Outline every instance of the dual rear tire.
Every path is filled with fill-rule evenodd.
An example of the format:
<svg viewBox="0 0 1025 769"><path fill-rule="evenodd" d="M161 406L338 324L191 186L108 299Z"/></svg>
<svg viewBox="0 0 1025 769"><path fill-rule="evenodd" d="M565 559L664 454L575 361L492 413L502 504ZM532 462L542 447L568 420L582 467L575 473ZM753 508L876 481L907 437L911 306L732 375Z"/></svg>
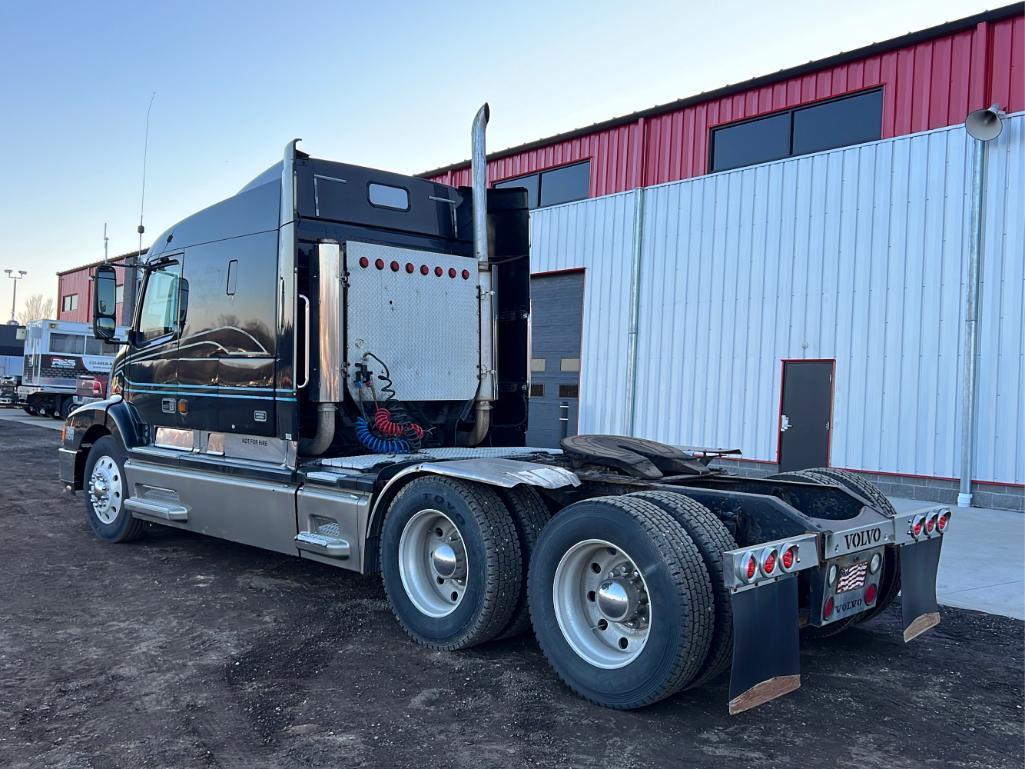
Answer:
<svg viewBox="0 0 1025 769"><path fill-rule="evenodd" d="M386 593L399 624L416 642L433 649L453 650L516 634L532 625L541 649L560 678L577 693L596 704L622 709L642 707L720 674L729 664L732 631L728 597L712 586L722 582L721 552L735 546L727 530L706 508L680 495L659 493L594 498L570 505L551 521L540 497L531 489L496 490L458 480L429 476L415 479L399 492L389 509L381 531L381 570Z"/></svg>

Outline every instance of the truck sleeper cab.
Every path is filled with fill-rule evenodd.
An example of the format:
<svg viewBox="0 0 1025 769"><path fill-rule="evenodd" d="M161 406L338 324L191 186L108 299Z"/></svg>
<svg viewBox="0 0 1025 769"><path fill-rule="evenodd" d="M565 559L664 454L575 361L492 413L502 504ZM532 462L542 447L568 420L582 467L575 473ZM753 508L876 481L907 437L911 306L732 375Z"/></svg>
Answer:
<svg viewBox="0 0 1025 769"><path fill-rule="evenodd" d="M395 617L416 643L452 651L533 629L550 663L567 685L595 703L616 708L638 708L731 671L730 711L739 713L799 686L798 632L831 635L886 609L902 587L906 641L937 623L935 571L950 512L940 506L911 516L897 514L880 492L858 476L826 468L759 480L735 478L709 466L724 449L682 449L622 436L575 436L557 450L525 447L529 300L528 215L524 190L487 190L483 174L485 105L473 123L474 186L467 189L309 157L289 142L283 160L232 197L185 220L159 236L147 256L141 300L111 373L109 397L74 410L66 422L59 451L61 480L72 490L84 490L87 517L96 536L115 543L138 538L144 521L182 528L365 573L380 573ZM99 338L113 338L114 268L97 270L94 327Z"/></svg>

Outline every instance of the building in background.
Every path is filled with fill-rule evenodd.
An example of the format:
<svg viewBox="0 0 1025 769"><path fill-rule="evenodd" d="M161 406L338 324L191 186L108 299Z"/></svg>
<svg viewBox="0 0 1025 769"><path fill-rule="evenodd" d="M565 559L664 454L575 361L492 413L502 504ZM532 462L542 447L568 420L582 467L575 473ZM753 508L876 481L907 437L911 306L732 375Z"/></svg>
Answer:
<svg viewBox="0 0 1025 769"><path fill-rule="evenodd" d="M110 258L107 262L101 260L57 273L58 279L57 320L92 323L92 301L93 279L97 267L107 263L117 266L124 266L127 260L146 254L145 248L142 252L135 251ZM124 282L126 269L117 269L117 325L124 325Z"/></svg>
<svg viewBox="0 0 1025 769"><path fill-rule="evenodd" d="M1022 510L1025 505L1025 311L1025 15L1017 4L489 155L488 180L495 186L525 186L532 208L531 443L554 445L564 432L631 434L671 443L743 449L744 459L733 466L752 475L827 464L868 473L889 493L954 503L958 491L972 151L962 123L970 112L998 102L1008 114L1002 135L989 145L981 282L974 504ZM469 185L469 161L422 174L438 182Z"/></svg>

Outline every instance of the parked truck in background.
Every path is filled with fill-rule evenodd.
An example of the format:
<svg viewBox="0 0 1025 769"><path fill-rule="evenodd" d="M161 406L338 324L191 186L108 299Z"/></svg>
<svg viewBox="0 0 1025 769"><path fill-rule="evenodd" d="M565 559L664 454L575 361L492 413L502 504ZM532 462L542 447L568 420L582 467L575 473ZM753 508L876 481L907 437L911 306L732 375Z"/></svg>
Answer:
<svg viewBox="0 0 1025 769"><path fill-rule="evenodd" d="M63 419L77 406L87 402L78 391L80 377L103 378L110 372L117 346L94 336L91 324L57 320L43 319L30 322L25 329L23 371L20 384L17 388L18 402L29 415L51 416ZM90 383L89 392L93 393L94 389Z"/></svg>
<svg viewBox="0 0 1025 769"><path fill-rule="evenodd" d="M10 323L0 326L0 407L12 407L17 405L17 388L21 381L24 359L24 349L25 327L14 323Z"/></svg>
<svg viewBox="0 0 1025 769"><path fill-rule="evenodd" d="M162 232L146 256L141 300L111 373L108 398L77 409L64 424L59 474L69 489L84 491L87 518L97 536L112 543L133 540L151 522L216 536L366 574L380 574L393 612L412 640L431 649L457 650L533 629L544 655L568 686L594 703L616 708L641 707L730 671L730 711L739 713L799 686L799 633L830 636L885 611L901 589L905 641L938 623L935 570L951 511L942 507L901 515L875 487L856 474L824 467L762 479L738 478L710 466L725 449L678 448L618 435L565 438L561 450L525 447L528 384L529 242L526 191L486 188L484 164L485 105L473 121L473 187L461 188L308 156L289 142L282 160L235 195ZM94 328L100 339L116 336L114 269L101 266L96 274Z"/></svg>

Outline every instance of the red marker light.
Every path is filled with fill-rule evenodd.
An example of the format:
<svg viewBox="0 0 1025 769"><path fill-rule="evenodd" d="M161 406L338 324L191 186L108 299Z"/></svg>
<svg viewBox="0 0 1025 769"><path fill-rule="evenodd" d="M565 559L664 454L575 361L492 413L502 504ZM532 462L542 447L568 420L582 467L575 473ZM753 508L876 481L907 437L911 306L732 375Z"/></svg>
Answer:
<svg viewBox="0 0 1025 769"><path fill-rule="evenodd" d="M938 518L937 523L937 529L941 532L945 531L950 519L951 515L949 511L946 511Z"/></svg>
<svg viewBox="0 0 1025 769"><path fill-rule="evenodd" d="M463 271L462 269L461 277L465 280L469 279L470 275L470 273L468 270L464 269Z"/></svg>
<svg viewBox="0 0 1025 769"><path fill-rule="evenodd" d="M789 571L796 564L797 558L797 545L793 545L785 549L781 557L781 561L783 569Z"/></svg>
<svg viewBox="0 0 1025 769"><path fill-rule="evenodd" d="M449 268L448 273L449 277L451 278L455 278L457 274L457 271L453 268Z"/></svg>
<svg viewBox="0 0 1025 769"><path fill-rule="evenodd" d="M359 260L359 264L361 268L367 268L369 265L369 259L365 257L361 257Z"/></svg>
<svg viewBox="0 0 1025 769"><path fill-rule="evenodd" d="M926 518L925 525L925 529L927 534L931 534L935 527L937 521L937 517L935 514L931 514Z"/></svg>
<svg viewBox="0 0 1025 769"><path fill-rule="evenodd" d="M866 589L864 595L864 599L866 604L872 604L875 602L877 594L877 588L875 584L870 584Z"/></svg>
<svg viewBox="0 0 1025 769"><path fill-rule="evenodd" d="M830 596L826 601L823 610L823 616L826 620L830 619L833 613L834 607L834 599Z"/></svg>
<svg viewBox="0 0 1025 769"><path fill-rule="evenodd" d="M755 577L757 570L757 561L753 554L749 554L745 572L747 580L751 580Z"/></svg>
<svg viewBox="0 0 1025 769"><path fill-rule="evenodd" d="M405 271L410 274L414 273L415 267L412 263L406 263L405 267Z"/></svg>
<svg viewBox="0 0 1025 769"><path fill-rule="evenodd" d="M384 268L385 264L384 260L379 258L380 259L375 260L375 266L378 270L382 270Z"/></svg>
<svg viewBox="0 0 1025 769"><path fill-rule="evenodd" d="M426 265L421 265L420 270L421 274L425 276L429 274L429 267Z"/></svg>
<svg viewBox="0 0 1025 769"><path fill-rule="evenodd" d="M436 266L434 270L435 275L439 277L441 277L444 273L443 268L439 266Z"/></svg>
<svg viewBox="0 0 1025 769"><path fill-rule="evenodd" d="M776 566L777 560L777 553L774 548L763 557L762 564L762 571L767 576L773 572Z"/></svg>
<svg viewBox="0 0 1025 769"><path fill-rule="evenodd" d="M400 268L400 264L396 261L392 261L390 264L390 268L393 272L397 272Z"/></svg>

